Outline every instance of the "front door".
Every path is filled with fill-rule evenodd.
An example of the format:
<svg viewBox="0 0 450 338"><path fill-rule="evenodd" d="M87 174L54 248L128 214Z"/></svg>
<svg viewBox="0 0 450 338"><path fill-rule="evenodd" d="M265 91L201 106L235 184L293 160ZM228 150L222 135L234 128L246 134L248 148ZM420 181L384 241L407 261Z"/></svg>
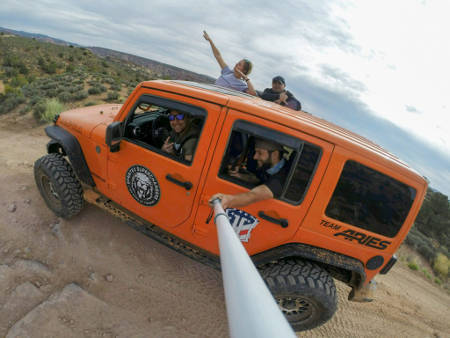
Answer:
<svg viewBox="0 0 450 338"><path fill-rule="evenodd" d="M220 106L199 100L173 95L168 100L152 92L141 95L132 108L123 123L123 135L118 152L109 152L108 163L108 182L111 199L132 212L148 221L164 228L176 227L184 222L195 210L193 203L197 190L214 129L220 114ZM173 123L184 124L184 129L174 134ZM165 142L174 143L169 152L162 149Z"/></svg>

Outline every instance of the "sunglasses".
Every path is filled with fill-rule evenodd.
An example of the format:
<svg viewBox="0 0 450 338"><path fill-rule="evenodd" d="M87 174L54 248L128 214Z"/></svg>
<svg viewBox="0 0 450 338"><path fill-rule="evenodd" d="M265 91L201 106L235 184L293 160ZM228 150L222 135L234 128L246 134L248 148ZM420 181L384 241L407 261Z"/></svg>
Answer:
<svg viewBox="0 0 450 338"><path fill-rule="evenodd" d="M169 115L169 121L174 121L175 119L179 120L183 120L185 118L185 114L177 114L175 115Z"/></svg>

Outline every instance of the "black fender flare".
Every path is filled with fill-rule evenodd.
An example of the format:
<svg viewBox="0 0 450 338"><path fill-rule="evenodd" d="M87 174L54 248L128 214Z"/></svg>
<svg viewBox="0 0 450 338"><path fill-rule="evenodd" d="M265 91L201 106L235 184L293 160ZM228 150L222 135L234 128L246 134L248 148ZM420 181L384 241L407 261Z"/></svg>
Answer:
<svg viewBox="0 0 450 338"><path fill-rule="evenodd" d="M47 145L47 153L61 153L68 156L71 165L78 178L84 183L94 188L95 184L92 176L79 143L75 136L66 130L58 126L54 125L45 128L45 133L52 139Z"/></svg>
<svg viewBox="0 0 450 338"><path fill-rule="evenodd" d="M318 247L300 243L289 243L269 250L252 256L252 260L257 267L271 262L286 258L297 257L318 263L326 268L333 277L344 282L353 288L359 288L364 282L366 278L364 264L360 261L352 257L347 256Z"/></svg>

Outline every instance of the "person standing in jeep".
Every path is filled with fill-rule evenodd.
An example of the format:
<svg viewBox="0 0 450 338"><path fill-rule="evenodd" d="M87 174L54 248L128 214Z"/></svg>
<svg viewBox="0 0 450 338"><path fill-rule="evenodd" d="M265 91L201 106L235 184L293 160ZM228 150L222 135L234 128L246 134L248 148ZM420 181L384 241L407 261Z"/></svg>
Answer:
<svg viewBox="0 0 450 338"><path fill-rule="evenodd" d="M301 110L301 103L296 99L292 93L286 90L286 86L284 78L281 76L275 76L272 81L272 88L266 88L260 97L268 101L272 101L281 105L286 106L294 110Z"/></svg>
<svg viewBox="0 0 450 338"><path fill-rule="evenodd" d="M214 44L212 40L209 36L205 30L203 37L209 42L214 55L221 68L221 76L216 80L215 84L220 86L229 88L244 92L256 96L256 92L251 81L248 77L252 69L252 63L247 59L241 59L234 67L232 71L224 61L219 51Z"/></svg>
<svg viewBox="0 0 450 338"><path fill-rule="evenodd" d="M241 194L233 195L218 193L212 196L209 201L211 204L214 199L220 198L223 209L229 208L242 207L260 201L272 198L281 195L284 183L289 169L286 160L282 157L283 151L281 145L272 141L261 139L255 139L255 152L253 159L257 161L258 166L255 174L243 174L236 170L227 172L230 176L239 178L251 182L261 183L249 191Z"/></svg>

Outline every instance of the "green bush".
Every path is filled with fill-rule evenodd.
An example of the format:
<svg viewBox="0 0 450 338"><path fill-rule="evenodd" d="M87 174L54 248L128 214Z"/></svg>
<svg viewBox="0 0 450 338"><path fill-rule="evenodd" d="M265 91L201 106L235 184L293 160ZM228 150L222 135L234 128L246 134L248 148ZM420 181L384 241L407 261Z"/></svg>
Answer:
<svg viewBox="0 0 450 338"><path fill-rule="evenodd" d="M88 93L85 91L78 91L80 92L73 93L72 96L72 100L75 101L79 101L84 99L88 97Z"/></svg>
<svg viewBox="0 0 450 338"><path fill-rule="evenodd" d="M16 95L16 93L14 92L10 92L5 95L1 95L0 104L0 114L8 113L17 107L21 104L25 102L25 98L21 95Z"/></svg>
<svg viewBox="0 0 450 338"><path fill-rule="evenodd" d="M106 101L113 101L118 99L119 97L119 93L115 92L108 92L106 99Z"/></svg>
<svg viewBox="0 0 450 338"><path fill-rule="evenodd" d="M448 275L450 262L448 258L444 254L440 253L436 256L433 266L434 271L443 277L447 277Z"/></svg>
<svg viewBox="0 0 450 338"><path fill-rule="evenodd" d="M442 283L442 282L439 278L435 278L434 282L439 285L443 284Z"/></svg>
<svg viewBox="0 0 450 338"><path fill-rule="evenodd" d="M40 101L34 106L33 110L33 114L34 118L38 121L41 121L41 118L45 111L46 107L45 103L44 101Z"/></svg>
<svg viewBox="0 0 450 338"><path fill-rule="evenodd" d="M58 98L61 102L65 102L66 103L72 101L72 94L66 91L61 92L58 96Z"/></svg>
<svg viewBox="0 0 450 338"><path fill-rule="evenodd" d="M411 263L408 263L408 267L412 270L417 271L419 269L417 263L413 262L409 262Z"/></svg>
<svg viewBox="0 0 450 338"><path fill-rule="evenodd" d="M64 106L63 105L59 100L55 99L48 99L42 102L41 102L37 105L33 111L33 114L36 119L40 121L49 122L53 121L54 117L58 114L62 112L64 110Z"/></svg>
<svg viewBox="0 0 450 338"><path fill-rule="evenodd" d="M100 86L95 86L93 87L92 87L88 89L88 93L91 95L96 95L101 93L102 92L100 88L98 87Z"/></svg>
<svg viewBox="0 0 450 338"><path fill-rule="evenodd" d="M110 88L111 90L116 91L120 91L121 89L121 88L120 84L117 84L115 83L111 85Z"/></svg>

